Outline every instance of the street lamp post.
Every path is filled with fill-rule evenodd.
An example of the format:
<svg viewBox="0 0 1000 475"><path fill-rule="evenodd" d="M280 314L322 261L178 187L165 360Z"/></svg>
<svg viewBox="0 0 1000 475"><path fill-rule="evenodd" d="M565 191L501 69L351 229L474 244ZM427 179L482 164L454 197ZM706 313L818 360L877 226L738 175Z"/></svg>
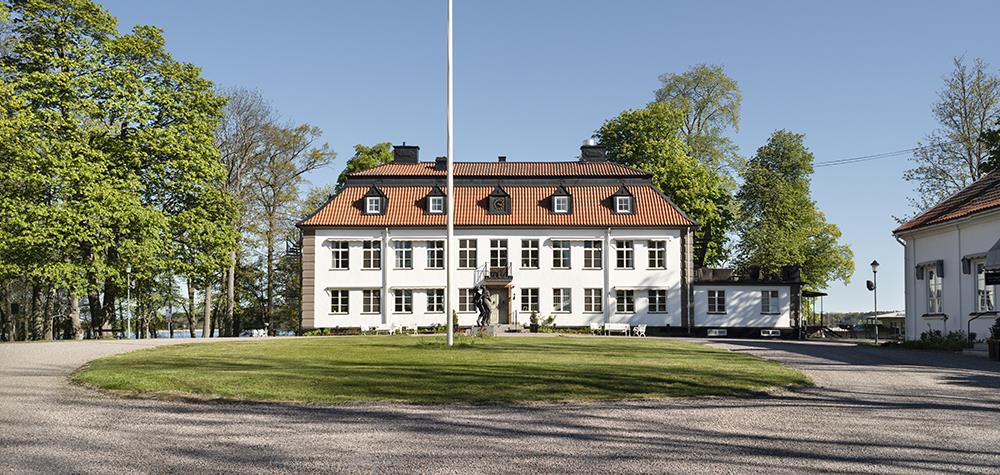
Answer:
<svg viewBox="0 0 1000 475"><path fill-rule="evenodd" d="M877 272L879 265L876 259L870 263L873 274L873 280L871 288L873 292L874 322L874 330L875 344L878 345L879 341L878 328L877 293Z"/></svg>
<svg viewBox="0 0 1000 475"><path fill-rule="evenodd" d="M131 274L132 268L130 264L126 265L127 283L127 290L126 307L128 312L127 319L127 336L130 340L132 338L131 329L132 314L130 294L131 284Z"/></svg>

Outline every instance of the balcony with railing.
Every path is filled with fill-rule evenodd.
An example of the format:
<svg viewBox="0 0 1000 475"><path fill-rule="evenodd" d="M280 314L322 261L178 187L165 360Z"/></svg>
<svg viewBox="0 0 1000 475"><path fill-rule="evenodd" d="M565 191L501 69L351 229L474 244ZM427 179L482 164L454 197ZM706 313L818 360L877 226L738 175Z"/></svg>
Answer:
<svg viewBox="0 0 1000 475"><path fill-rule="evenodd" d="M501 266L496 266L486 263L476 269L475 280L475 286L484 283L488 285L493 284L507 284L511 282L513 277L511 264L509 262Z"/></svg>

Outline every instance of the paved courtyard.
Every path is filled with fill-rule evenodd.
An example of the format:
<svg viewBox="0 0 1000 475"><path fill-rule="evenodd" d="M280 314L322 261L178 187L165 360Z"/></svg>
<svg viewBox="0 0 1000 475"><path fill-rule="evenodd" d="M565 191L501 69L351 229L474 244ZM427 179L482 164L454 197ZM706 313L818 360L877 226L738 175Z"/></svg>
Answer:
<svg viewBox="0 0 1000 475"><path fill-rule="evenodd" d="M88 359L133 349L172 343L169 339L136 342L100 341L0 345L0 473L19 472L49 473L206 472L253 473L269 472L550 473L634 472L638 473L849 472L889 473L936 472L998 473L1000 465L1000 363L948 354L856 347L834 344L728 340L724 345L800 368L814 379L818 387L753 399L680 399L663 401L475 407L415 407L388 405L329 407L205 404L113 398L67 385L66 377Z"/></svg>

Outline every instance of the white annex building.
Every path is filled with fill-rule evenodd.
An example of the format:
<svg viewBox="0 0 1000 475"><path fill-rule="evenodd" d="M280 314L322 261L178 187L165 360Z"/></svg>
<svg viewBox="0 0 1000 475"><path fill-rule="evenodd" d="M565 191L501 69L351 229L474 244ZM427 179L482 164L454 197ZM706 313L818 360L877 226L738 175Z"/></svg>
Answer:
<svg viewBox="0 0 1000 475"><path fill-rule="evenodd" d="M613 323L643 324L669 332L688 333L711 327L779 329L790 335L798 313L798 283L698 280L692 267L693 229L696 224L654 187L648 173L607 161L602 145L583 145L579 162L509 162L502 156L495 162L455 162L455 274L458 290L456 310L460 327L474 325L478 316L472 300L473 288L483 284L490 290L494 324L526 326L533 311L542 319L553 316L556 325L569 327ZM344 188L313 215L301 222L303 271L302 328L351 328L382 325L429 326L445 324L445 249L446 161L420 162L418 146L395 146L394 162L350 175Z"/></svg>
<svg viewBox="0 0 1000 475"><path fill-rule="evenodd" d="M989 329L997 318L996 305L996 293L1000 277L1000 173L993 172L896 229L893 234L905 247L905 286L906 334L908 339L918 339L922 333L931 330L939 330L943 333L960 330L976 334L977 339L989 338Z"/></svg>

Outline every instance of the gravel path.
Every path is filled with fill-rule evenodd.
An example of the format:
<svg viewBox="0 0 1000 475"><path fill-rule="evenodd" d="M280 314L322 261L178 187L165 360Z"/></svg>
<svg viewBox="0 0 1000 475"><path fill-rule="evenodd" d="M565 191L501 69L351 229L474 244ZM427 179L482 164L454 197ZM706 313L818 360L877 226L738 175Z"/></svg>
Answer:
<svg viewBox="0 0 1000 475"><path fill-rule="evenodd" d="M537 473L728 473L857 472L884 473L941 472L1000 473L1000 364L956 355L811 343L727 341L724 346L776 360L807 372L818 387L756 399L681 399L653 402L558 404L494 407L420 407L376 405L329 408L255 405L221 405L112 398L67 385L66 375L93 357L172 342L155 340L138 342L97 341L0 345L0 472L56 473L205 472L252 473L274 472Z"/></svg>

